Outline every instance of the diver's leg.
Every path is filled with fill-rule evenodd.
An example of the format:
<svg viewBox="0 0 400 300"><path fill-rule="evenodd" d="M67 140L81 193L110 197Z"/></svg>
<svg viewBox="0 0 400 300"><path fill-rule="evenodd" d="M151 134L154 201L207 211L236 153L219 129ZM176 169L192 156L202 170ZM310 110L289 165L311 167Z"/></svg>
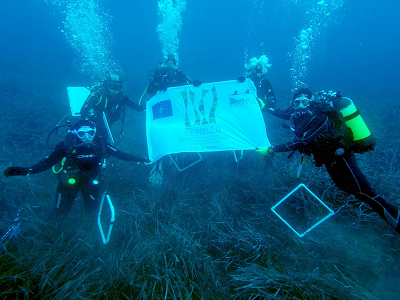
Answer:
<svg viewBox="0 0 400 300"><path fill-rule="evenodd" d="M81 189L84 202L85 212L89 214L92 214L96 212L99 206L100 190L100 181L94 180L89 180L83 184L82 189Z"/></svg>
<svg viewBox="0 0 400 300"><path fill-rule="evenodd" d="M400 234L400 212L398 208L387 201L377 194L368 181L358 166L355 155L352 151L351 153L345 154L338 158L334 164L325 165L330 176L338 187L348 193L353 195L360 200L370 205L374 211L378 213L384 220L387 220Z"/></svg>
<svg viewBox="0 0 400 300"><path fill-rule="evenodd" d="M57 187L55 203L54 209L55 211L55 217L64 217L67 215L70 210L78 192L78 188L74 185L67 183L65 183L59 182Z"/></svg>

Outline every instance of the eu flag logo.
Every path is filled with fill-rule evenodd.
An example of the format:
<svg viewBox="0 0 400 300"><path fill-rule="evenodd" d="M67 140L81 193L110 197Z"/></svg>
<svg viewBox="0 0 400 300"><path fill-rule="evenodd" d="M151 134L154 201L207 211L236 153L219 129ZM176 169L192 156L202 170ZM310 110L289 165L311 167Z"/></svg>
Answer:
<svg viewBox="0 0 400 300"><path fill-rule="evenodd" d="M152 106L153 117L153 121L157 119L173 116L171 101L169 98L169 100L165 100L158 103Z"/></svg>

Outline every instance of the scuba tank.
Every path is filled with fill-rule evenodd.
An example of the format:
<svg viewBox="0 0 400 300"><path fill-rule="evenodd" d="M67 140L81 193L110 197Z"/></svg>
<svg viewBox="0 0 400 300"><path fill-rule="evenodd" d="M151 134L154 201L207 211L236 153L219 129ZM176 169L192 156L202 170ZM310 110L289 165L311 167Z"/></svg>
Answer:
<svg viewBox="0 0 400 300"><path fill-rule="evenodd" d="M342 114L345 120L347 126L351 128L353 133L354 137L353 141L357 141L369 137L371 133L368 128L361 116L358 110L351 99L346 97L341 97L339 101L338 100L336 104L337 108Z"/></svg>
<svg viewBox="0 0 400 300"><path fill-rule="evenodd" d="M319 100L328 104L341 113L345 121L345 123L352 131L354 137L352 143L351 147L354 152L358 153L362 153L366 152L370 150L374 150L375 143L375 139L362 118L359 111L356 107L351 99L347 97L342 97L339 91L335 92L330 91L327 93L323 91L318 93Z"/></svg>

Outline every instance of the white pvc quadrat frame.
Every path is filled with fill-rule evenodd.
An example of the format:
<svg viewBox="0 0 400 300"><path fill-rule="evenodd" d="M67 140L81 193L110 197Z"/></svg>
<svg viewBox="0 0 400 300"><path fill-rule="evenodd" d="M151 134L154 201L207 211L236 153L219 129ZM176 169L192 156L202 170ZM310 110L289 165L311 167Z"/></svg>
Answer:
<svg viewBox="0 0 400 300"><path fill-rule="evenodd" d="M202 161L203 159L203 158L199 152L196 152L199 158L194 162L183 168L180 168L174 159L171 155L168 155L170 158L172 162L178 170L180 172L181 172L189 168Z"/></svg>
<svg viewBox="0 0 400 300"><path fill-rule="evenodd" d="M114 207L108 194L104 193L102 196L98 214L98 225L100 232L101 237L103 242L103 244L107 244L109 242L112 230L113 225L115 220L115 212ZM111 213L110 223L109 226L107 236L106 238L101 224L101 215L104 202L104 200L106 197L107 199Z"/></svg>
<svg viewBox="0 0 400 300"><path fill-rule="evenodd" d="M301 183L294 189L276 204L271 209L285 224L301 238L305 236L308 233L319 225L326 220L335 214L335 212L331 209L321 200L305 185ZM304 188L305 189L319 202L327 209L329 213L323 218L317 222L305 231L302 233L297 232L286 220L275 211L276 208L293 194L300 188Z"/></svg>
<svg viewBox="0 0 400 300"><path fill-rule="evenodd" d="M180 168L174 159L171 155L168 155L170 158L172 162L178 170L180 172L181 172L189 168L202 161L204 159L198 151L197 154L199 157L199 159L187 166L183 168ZM241 154L240 153L240 157L237 157L236 152L235 150L232 151L236 162L238 163L243 157L243 150L239 150Z"/></svg>

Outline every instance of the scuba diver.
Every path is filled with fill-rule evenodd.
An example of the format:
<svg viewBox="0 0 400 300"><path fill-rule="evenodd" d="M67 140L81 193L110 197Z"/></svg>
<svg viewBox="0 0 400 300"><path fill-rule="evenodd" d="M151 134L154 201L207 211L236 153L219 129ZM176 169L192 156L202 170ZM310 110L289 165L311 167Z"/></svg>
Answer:
<svg viewBox="0 0 400 300"><path fill-rule="evenodd" d="M191 85L198 87L203 83L199 80L195 80L193 81L185 74L182 71L178 66L177 55L174 53L170 53L167 57L163 64L160 61L158 68L154 72L151 79L149 84L142 96L147 92L152 97L161 91L166 91L170 87L175 87L180 86ZM151 171L149 180L152 184L157 185L161 185L163 181L164 173L162 162L162 158L156 161Z"/></svg>
<svg viewBox="0 0 400 300"><path fill-rule="evenodd" d="M25 176L42 172L50 168L58 175L58 183L55 200L55 213L57 217L65 217L71 208L74 201L79 191L81 191L86 212L92 212L98 208L101 188L101 172L105 167L105 161L110 155L122 160L148 163L148 159L138 155L132 155L119 151L106 142L106 139L96 134L97 129L94 123L88 120L79 120L73 127L68 129L64 141L58 143L51 154L38 163L30 167L24 167L16 166L7 168L4 172L5 177L14 176Z"/></svg>
<svg viewBox="0 0 400 300"><path fill-rule="evenodd" d="M139 112L145 111L145 108L134 102L126 95L124 94L123 87L123 82L122 78L112 73L103 83L93 86L88 97L82 107L80 113L83 118L94 122L98 127L98 134L105 135L103 115L104 112L108 126L110 126L121 118L122 113L122 124L121 135L123 127L125 114L125 105Z"/></svg>
<svg viewBox="0 0 400 300"><path fill-rule="evenodd" d="M191 79L178 68L178 63L175 54L169 54L163 65L160 63L158 67L153 74L148 87L147 88L147 93L153 96L160 91L166 91L168 87L172 87L188 85L192 84L196 87L200 86L201 82L198 80L191 81Z"/></svg>
<svg viewBox="0 0 400 300"><path fill-rule="evenodd" d="M268 59L264 54L259 58L253 57L248 63L244 64L246 69L245 77L239 77L238 80L243 83L246 78L251 79L256 87L257 93L257 99L263 114L267 112L282 119L290 120L290 115L294 112L293 105L284 110L280 108L276 107L276 98L271 82L266 78L267 70L272 65L268 63Z"/></svg>
<svg viewBox="0 0 400 300"><path fill-rule="evenodd" d="M252 80L256 88L257 93L257 97L258 103L261 109L264 118L265 120L265 111L273 114L278 114L282 112L282 116L287 116L282 109L276 108L276 97L272 85L265 75L268 73L268 69L272 65L268 63L269 59L263 54L260 58L254 57L247 63L245 65L246 70L245 75L238 78L238 82L244 82L247 77ZM273 177L272 169L273 165L271 156L264 156L264 174L266 175L270 182L272 182L272 175Z"/></svg>
<svg viewBox="0 0 400 300"><path fill-rule="evenodd" d="M385 220L400 233L400 210L377 194L358 166L355 155L355 151L359 153L373 149L374 142L369 142L372 136L350 98L342 97L334 97L333 107L322 101L316 101L309 89L303 88L294 93L292 104L295 110L291 117L291 126L295 136L291 141L273 146L256 148L257 152L265 156L269 156L279 152L297 151L308 156L312 156L316 167L324 165L331 178L339 188L371 206L373 210L379 214L381 218Z"/></svg>
<svg viewBox="0 0 400 300"><path fill-rule="evenodd" d="M266 78L267 70L272 65L268 63L268 58L263 54L259 59L255 57L253 58L247 63L245 65L246 70L245 77L238 77L239 81L244 81L245 78L248 78L252 80L256 88L257 92L257 99L259 102L260 107L263 112L266 109L275 109L276 99L274 91L271 82Z"/></svg>

